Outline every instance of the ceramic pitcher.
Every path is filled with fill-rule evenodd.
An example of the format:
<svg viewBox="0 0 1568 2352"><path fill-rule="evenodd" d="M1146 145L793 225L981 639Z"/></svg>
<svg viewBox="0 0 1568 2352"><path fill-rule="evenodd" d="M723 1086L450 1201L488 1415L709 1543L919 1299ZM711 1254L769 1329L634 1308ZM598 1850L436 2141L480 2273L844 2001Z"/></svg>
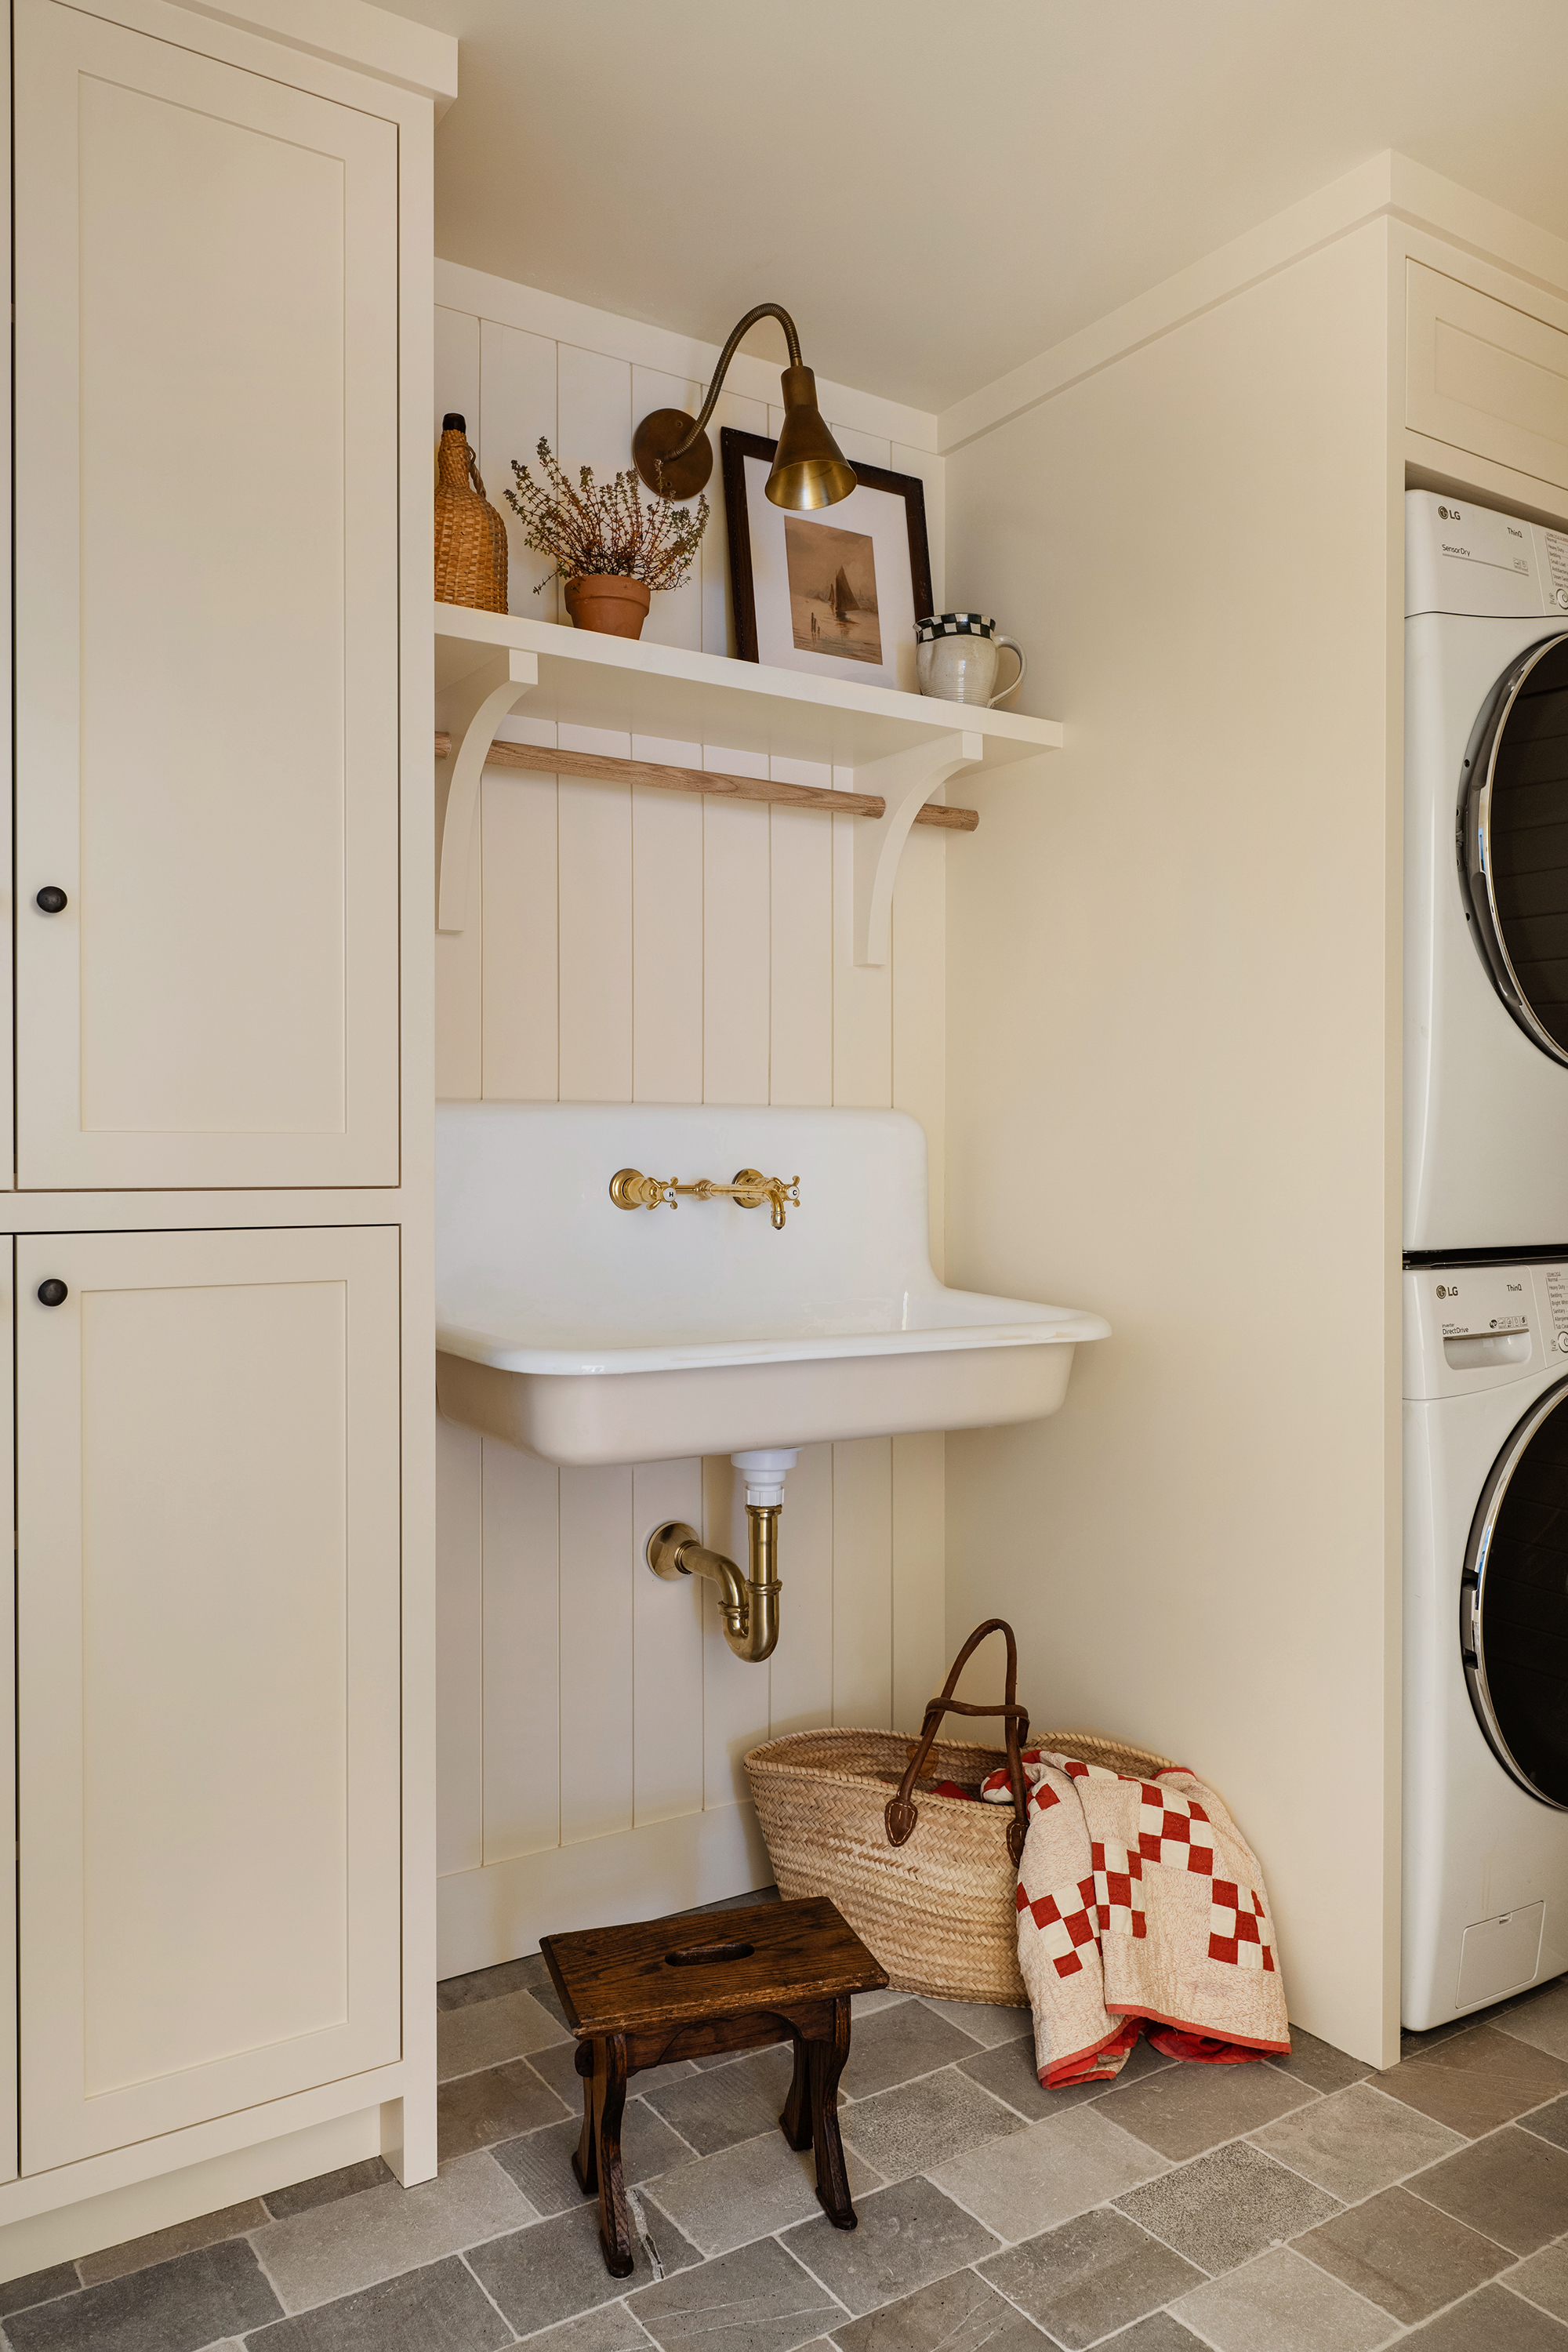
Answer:
<svg viewBox="0 0 1568 2352"><path fill-rule="evenodd" d="M993 618L973 612L928 616L916 622L918 682L921 694L963 703L994 706L1010 697L1022 683L1026 666L1024 653L1013 640L1000 634ZM997 692L995 683L1001 650L1008 650L1016 657L1017 672L1006 687Z"/></svg>

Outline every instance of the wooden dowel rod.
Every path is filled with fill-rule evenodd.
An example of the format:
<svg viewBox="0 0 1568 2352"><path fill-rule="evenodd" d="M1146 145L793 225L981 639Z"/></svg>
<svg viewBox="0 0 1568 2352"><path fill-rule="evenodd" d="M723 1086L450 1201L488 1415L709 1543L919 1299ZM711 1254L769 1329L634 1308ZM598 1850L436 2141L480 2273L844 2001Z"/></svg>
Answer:
<svg viewBox="0 0 1568 2352"><path fill-rule="evenodd" d="M882 796L833 791L730 774L522 744L497 739L488 751L486 764L616 782L629 782L663 790L827 810L879 817L886 811ZM977 811L928 803L918 811L914 822L972 833L980 822ZM435 737L435 756L443 760L450 755L450 735L438 730Z"/></svg>

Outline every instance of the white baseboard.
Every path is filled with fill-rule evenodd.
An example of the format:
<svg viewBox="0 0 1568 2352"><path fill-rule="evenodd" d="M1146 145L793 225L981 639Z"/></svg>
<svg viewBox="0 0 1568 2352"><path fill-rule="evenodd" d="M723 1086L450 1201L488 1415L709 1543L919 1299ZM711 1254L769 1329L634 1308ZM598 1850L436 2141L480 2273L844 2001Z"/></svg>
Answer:
<svg viewBox="0 0 1568 2352"><path fill-rule="evenodd" d="M661 1916L770 1885L773 1875L753 1806L748 1801L639 1826L599 1839L568 1844L444 1877L437 1883L437 1974L443 1978L492 1966L537 1949L541 1935Z"/></svg>
<svg viewBox="0 0 1568 2352"><path fill-rule="evenodd" d="M134 2181L70 2204L0 2225L0 2281L6 2281L173 2226L380 2153L383 2110L376 2105L145 2179Z"/></svg>

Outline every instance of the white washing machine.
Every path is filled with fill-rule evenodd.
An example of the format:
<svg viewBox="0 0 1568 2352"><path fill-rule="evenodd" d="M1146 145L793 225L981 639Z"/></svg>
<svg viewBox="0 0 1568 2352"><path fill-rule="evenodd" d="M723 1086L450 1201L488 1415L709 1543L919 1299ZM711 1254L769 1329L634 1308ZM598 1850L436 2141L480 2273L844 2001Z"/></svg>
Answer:
<svg viewBox="0 0 1568 2352"><path fill-rule="evenodd" d="M1405 1272L1405 1691L1403 2023L1422 2031L1568 1969L1568 1251L1556 1260L1427 1265Z"/></svg>
<svg viewBox="0 0 1568 2352"><path fill-rule="evenodd" d="M1405 1251L1557 1247L1568 1257L1568 534L1430 492L1406 493Z"/></svg>

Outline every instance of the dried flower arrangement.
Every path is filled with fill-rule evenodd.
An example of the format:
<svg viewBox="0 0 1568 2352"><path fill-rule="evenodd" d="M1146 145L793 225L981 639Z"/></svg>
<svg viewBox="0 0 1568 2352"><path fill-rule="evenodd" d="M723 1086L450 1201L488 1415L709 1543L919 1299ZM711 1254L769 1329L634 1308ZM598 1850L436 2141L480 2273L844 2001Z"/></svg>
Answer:
<svg viewBox="0 0 1568 2352"><path fill-rule="evenodd" d="M566 583L602 574L642 582L651 590L670 590L681 584L695 556L710 513L705 495L694 511L658 500L650 511L642 506L636 472L629 468L599 485L590 467L583 466L574 489L542 436L535 453L545 482L537 482L521 461L511 461L516 485L504 492L508 502L523 521L525 545L552 558L555 572Z"/></svg>

